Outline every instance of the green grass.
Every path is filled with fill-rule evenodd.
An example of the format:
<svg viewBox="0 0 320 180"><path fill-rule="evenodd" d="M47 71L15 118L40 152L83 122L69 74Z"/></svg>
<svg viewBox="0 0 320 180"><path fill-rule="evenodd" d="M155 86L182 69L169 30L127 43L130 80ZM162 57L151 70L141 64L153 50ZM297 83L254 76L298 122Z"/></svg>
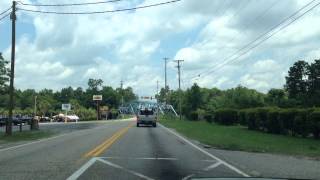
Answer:
<svg viewBox="0 0 320 180"><path fill-rule="evenodd" d="M12 136L7 136L3 134L0 135L0 144L3 143L12 142L27 141L40 139L45 138L47 138L53 135L54 133L50 131L39 130L37 131L29 131L17 132L13 132Z"/></svg>
<svg viewBox="0 0 320 180"><path fill-rule="evenodd" d="M233 150L238 150L254 152L266 152L282 154L297 155L307 156L314 157L320 157L320 140L309 139L303 138L293 137L281 135L276 135L260 132L247 130L247 128L242 126L225 126L209 123L202 121L189 121L165 118L162 118L160 122L164 125L168 127L176 130L180 133L192 139L198 140L202 143L210 145L217 148Z"/></svg>

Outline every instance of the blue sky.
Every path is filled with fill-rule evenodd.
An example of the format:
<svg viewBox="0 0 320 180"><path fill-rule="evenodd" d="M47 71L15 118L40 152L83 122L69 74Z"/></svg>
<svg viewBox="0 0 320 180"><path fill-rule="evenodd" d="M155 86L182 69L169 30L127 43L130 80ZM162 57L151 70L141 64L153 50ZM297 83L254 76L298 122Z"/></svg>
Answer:
<svg viewBox="0 0 320 180"><path fill-rule="evenodd" d="M221 1L203 0L183 0L173 4L130 12L125 12L109 14L83 15L53 15L41 14L18 11L17 34L16 87L23 89L31 88L40 89L45 88L58 89L68 86L76 87L81 86L85 88L88 78L102 78L106 85L118 87L122 78L125 86L132 86L135 92L141 96L154 94L156 89L156 82L159 81L162 87L164 83L163 56L171 59L184 59L182 67L183 88L187 88L196 82L201 86L210 88L215 87L226 89L240 85L266 92L271 88L282 88L285 82L285 77L288 69L296 60L303 59L310 62L320 56L319 41L320 25L317 25L320 19L319 13L320 9L316 8L259 46L233 62L226 58L309 2L309 0L272 0L268 1L258 0ZM116 9L164 2L167 0L141 0L133 1L126 0L116 3L69 8L29 7L19 5L20 8L61 11L91 11ZM0 52L3 52L6 59L10 60L11 30L10 22L8 18L0 22ZM168 62L168 78L169 86L173 89L177 88L177 71L173 62ZM95 0L59 0L54 3L87 2L95 2ZM10 6L11 0L0 2L0 12ZM22 1L26 3L38 3L49 4L48 0ZM200 78L189 78L201 74ZM201 72L213 72L208 74Z"/></svg>

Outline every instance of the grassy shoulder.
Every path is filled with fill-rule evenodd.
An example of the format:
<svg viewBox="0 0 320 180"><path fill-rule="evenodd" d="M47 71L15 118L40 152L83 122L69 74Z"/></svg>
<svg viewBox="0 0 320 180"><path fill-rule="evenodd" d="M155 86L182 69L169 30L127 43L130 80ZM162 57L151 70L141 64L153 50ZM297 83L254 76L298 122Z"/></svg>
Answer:
<svg viewBox="0 0 320 180"><path fill-rule="evenodd" d="M318 140L292 137L280 135L276 135L254 131L248 130L244 127L240 126L224 126L206 122L202 121L191 121L179 120L174 118L162 117L160 122L167 127L172 128L184 135L188 137L199 141L202 143L210 145L217 148L233 150L239 150L253 152L266 152L284 154L293 155L297 155L315 157L320 157L320 141Z"/></svg>
<svg viewBox="0 0 320 180"><path fill-rule="evenodd" d="M17 132L13 132L12 136L7 136L3 134L0 135L0 144L3 143L13 142L26 141L36 140L44 138L46 138L50 137L54 135L54 133L50 131L38 130L36 131L29 131Z"/></svg>

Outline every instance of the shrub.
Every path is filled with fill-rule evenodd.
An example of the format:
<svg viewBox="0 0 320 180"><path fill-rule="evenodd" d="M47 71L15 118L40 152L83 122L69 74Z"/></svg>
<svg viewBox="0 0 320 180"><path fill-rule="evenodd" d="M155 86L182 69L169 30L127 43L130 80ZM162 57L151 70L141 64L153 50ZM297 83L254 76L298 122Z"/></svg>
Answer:
<svg viewBox="0 0 320 180"><path fill-rule="evenodd" d="M214 112L210 111L206 111L204 115L204 119L208 122L210 123L214 121L213 117L214 118L213 116Z"/></svg>
<svg viewBox="0 0 320 180"><path fill-rule="evenodd" d="M249 109L248 111L247 109L246 116L245 114L247 125L249 130L257 130L259 129L256 119L256 109Z"/></svg>
<svg viewBox="0 0 320 180"><path fill-rule="evenodd" d="M307 117L308 111L306 110L299 110L295 116L293 123L293 135L301 135L302 137L306 137L310 132L310 126L311 126L308 122Z"/></svg>
<svg viewBox="0 0 320 180"><path fill-rule="evenodd" d="M295 116L297 115L298 111L297 109L281 109L279 112L279 121L283 124L283 128L282 132L285 134L292 134L293 132L293 128Z"/></svg>
<svg viewBox="0 0 320 180"><path fill-rule="evenodd" d="M225 125L232 125L237 123L237 111L232 109L220 109L215 111L215 118L214 118L217 123Z"/></svg>
<svg viewBox="0 0 320 180"><path fill-rule="evenodd" d="M266 128L269 133L280 134L282 131L283 125L281 121L280 122L278 118L279 114L279 110L278 109L274 109L269 112L267 117Z"/></svg>
<svg viewBox="0 0 320 180"><path fill-rule="evenodd" d="M269 108L258 108L256 109L255 118L256 118L255 122L258 130L262 130L263 131L267 129L267 127L268 113L272 110Z"/></svg>
<svg viewBox="0 0 320 180"><path fill-rule="evenodd" d="M194 121L197 121L198 119L198 113L196 111L192 111L190 114L190 119Z"/></svg>
<svg viewBox="0 0 320 180"><path fill-rule="evenodd" d="M320 135L320 110L315 110L314 112L310 113L308 117L308 121L306 121L310 123L311 131L313 135L314 138L318 139Z"/></svg>
<svg viewBox="0 0 320 180"><path fill-rule="evenodd" d="M247 126L247 121L246 116L247 110L240 110L238 113L238 120L240 124L240 125Z"/></svg>

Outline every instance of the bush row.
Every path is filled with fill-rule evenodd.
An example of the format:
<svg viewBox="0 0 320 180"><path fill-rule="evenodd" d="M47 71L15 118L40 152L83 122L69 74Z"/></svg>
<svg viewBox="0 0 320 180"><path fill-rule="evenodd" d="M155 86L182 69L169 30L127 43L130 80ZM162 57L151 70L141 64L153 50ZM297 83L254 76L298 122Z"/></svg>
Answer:
<svg viewBox="0 0 320 180"><path fill-rule="evenodd" d="M213 112L213 116L207 116L213 119L206 119L209 121L214 121L217 123L224 125L233 125L238 124L249 127L247 129L254 130L263 131L275 134L288 134L294 136L300 135L298 136L306 137L312 135L316 138L320 138L320 109L297 109L263 108L256 108L252 109L247 109L238 111L233 109L219 109Z"/></svg>

